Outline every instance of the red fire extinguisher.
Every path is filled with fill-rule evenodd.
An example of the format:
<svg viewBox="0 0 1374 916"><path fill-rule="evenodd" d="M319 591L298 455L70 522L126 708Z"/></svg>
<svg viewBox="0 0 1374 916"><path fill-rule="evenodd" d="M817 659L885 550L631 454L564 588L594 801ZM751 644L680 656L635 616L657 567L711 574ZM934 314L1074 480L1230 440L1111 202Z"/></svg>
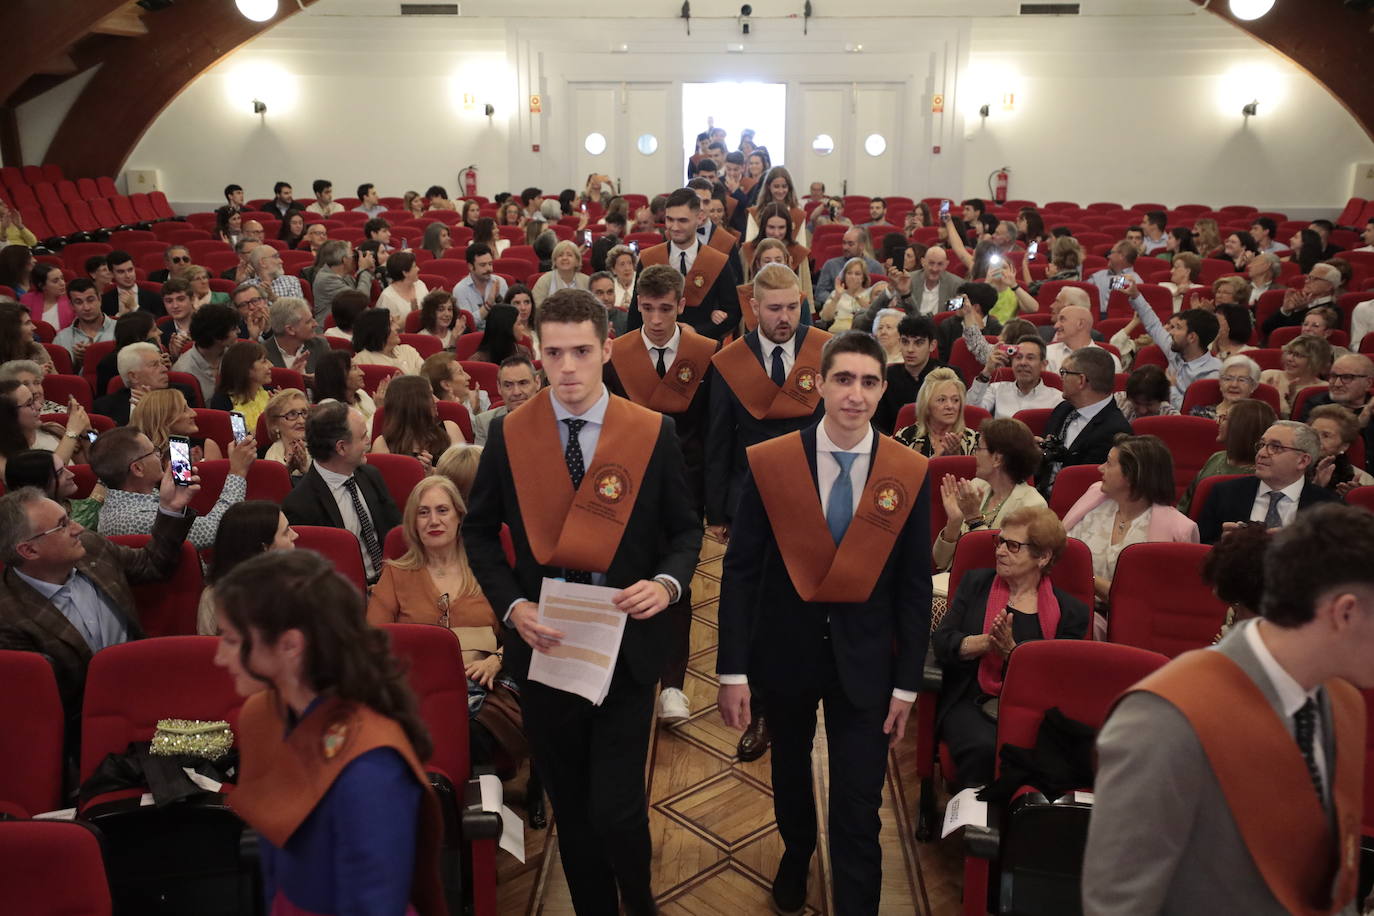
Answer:
<svg viewBox="0 0 1374 916"><path fill-rule="evenodd" d="M476 196L478 191L477 176L478 178L478 171L476 165L470 165L460 171L459 176L463 186L464 196L470 198Z"/></svg>
<svg viewBox="0 0 1374 916"><path fill-rule="evenodd" d="M999 205L1005 202L1008 198L1009 177L1010 173L1009 167L1004 166L989 176L989 187L993 198Z"/></svg>

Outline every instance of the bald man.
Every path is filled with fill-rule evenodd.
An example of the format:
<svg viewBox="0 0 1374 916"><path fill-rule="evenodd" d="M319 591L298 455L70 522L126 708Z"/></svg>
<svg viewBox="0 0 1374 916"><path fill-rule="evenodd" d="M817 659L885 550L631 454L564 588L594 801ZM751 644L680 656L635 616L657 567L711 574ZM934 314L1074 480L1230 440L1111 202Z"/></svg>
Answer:
<svg viewBox="0 0 1374 916"><path fill-rule="evenodd" d="M1054 311L1055 341L1046 348L1046 367L1049 371L1058 372L1063 362L1073 351L1085 347L1100 347L1092 338L1093 319L1088 295L1082 289L1067 287L1060 291L1055 301L1061 307ZM1122 369L1119 357L1109 352L1113 361L1115 372L1120 373Z"/></svg>
<svg viewBox="0 0 1374 916"><path fill-rule="evenodd" d="M1364 354L1352 353L1340 357L1333 362L1329 375L1329 386L1327 390L1308 398L1305 414L1315 407L1327 404L1335 404L1344 407L1358 415L1367 409L1374 411L1371 407L1370 389L1374 379L1374 361ZM1368 431L1372 426L1362 423L1364 430ZM1300 420L1305 423L1308 418L1304 415Z"/></svg>
<svg viewBox="0 0 1374 916"><path fill-rule="evenodd" d="M255 241L260 243L264 241L264 228L261 222L251 219L242 222L241 231L241 237Z"/></svg>

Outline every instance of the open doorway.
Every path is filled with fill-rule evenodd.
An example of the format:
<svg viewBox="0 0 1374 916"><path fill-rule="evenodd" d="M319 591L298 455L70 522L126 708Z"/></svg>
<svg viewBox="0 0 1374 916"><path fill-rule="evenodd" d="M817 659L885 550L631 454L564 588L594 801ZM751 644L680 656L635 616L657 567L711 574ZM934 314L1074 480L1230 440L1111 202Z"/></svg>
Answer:
<svg viewBox="0 0 1374 916"><path fill-rule="evenodd" d="M786 85L781 83L737 82L715 82L711 83L687 83L683 85L683 133L684 155L689 158L695 153L695 139L698 134L713 127L725 129L727 149L732 151L738 148L742 130L754 130L754 144L767 148L772 163L776 165L785 162L786 110Z"/></svg>

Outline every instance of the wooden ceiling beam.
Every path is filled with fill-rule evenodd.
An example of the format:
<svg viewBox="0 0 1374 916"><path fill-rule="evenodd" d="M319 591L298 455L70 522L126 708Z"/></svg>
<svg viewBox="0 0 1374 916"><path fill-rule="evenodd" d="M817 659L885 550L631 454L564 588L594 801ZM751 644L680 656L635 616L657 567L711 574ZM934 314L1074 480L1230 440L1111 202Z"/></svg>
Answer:
<svg viewBox="0 0 1374 916"><path fill-rule="evenodd" d="M77 64L69 53L62 53L51 58L39 67L36 72L37 75L47 75L66 76L73 75L78 72Z"/></svg>
<svg viewBox="0 0 1374 916"><path fill-rule="evenodd" d="M50 60L57 49L67 49L89 33L93 25L127 4L127 0L7 0L0 4L0 33L7 36L5 65L0 68L0 99L8 100L32 75L40 72L43 65Z"/></svg>
<svg viewBox="0 0 1374 916"><path fill-rule="evenodd" d="M142 9L131 3L129 6L111 13L93 25L90 30L93 33L124 37L138 38L148 34L148 28L141 17Z"/></svg>

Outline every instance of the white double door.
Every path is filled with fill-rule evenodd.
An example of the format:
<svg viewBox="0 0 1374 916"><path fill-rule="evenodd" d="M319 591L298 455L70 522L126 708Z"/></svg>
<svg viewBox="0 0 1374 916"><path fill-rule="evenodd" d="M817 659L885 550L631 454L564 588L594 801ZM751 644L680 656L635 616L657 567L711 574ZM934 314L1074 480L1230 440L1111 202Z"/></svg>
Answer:
<svg viewBox="0 0 1374 916"><path fill-rule="evenodd" d="M679 186L682 157L677 113L681 103L673 94L678 91L671 82L570 82L571 116L568 128L568 149L572 151L575 165L572 187L581 190L589 173L608 174L627 193L640 193L650 197Z"/></svg>
<svg viewBox="0 0 1374 916"><path fill-rule="evenodd" d="M824 182L828 193L839 197L847 183L848 193L876 195L901 194L898 167L902 144L904 84L899 82L798 83L795 88L795 102L788 108L795 113L796 128L790 132L790 171L799 189L805 189L812 181Z"/></svg>

